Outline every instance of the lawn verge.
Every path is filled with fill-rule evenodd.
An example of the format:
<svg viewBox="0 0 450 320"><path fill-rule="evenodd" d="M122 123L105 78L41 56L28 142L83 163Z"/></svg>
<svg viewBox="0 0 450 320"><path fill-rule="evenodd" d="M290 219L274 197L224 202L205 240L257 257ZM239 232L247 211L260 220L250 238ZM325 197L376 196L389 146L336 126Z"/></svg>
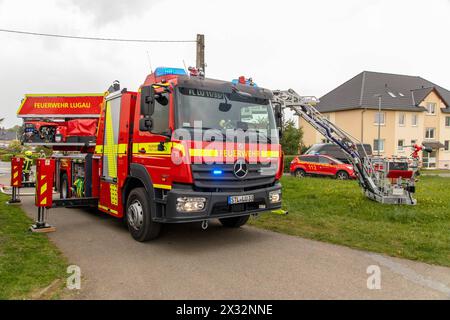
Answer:
<svg viewBox="0 0 450 320"><path fill-rule="evenodd" d="M28 229L32 222L25 214L19 206L9 206L4 203L8 200L7 196L0 194L0 299L27 299L52 298L58 294L62 287L63 280L66 275L66 270L67 262L61 253L45 234L37 234L29 232ZM50 286L51 290L51 296L48 289L44 295L38 294Z"/></svg>
<svg viewBox="0 0 450 320"><path fill-rule="evenodd" d="M257 219L252 219L250 225L282 233L323 241L414 260L446 266L450 266L450 193L448 189L450 179L441 177L433 176L422 177L417 186L418 191L416 195L419 203L415 206L383 205L369 200L363 196L356 181L341 181L324 178L307 178L299 179L287 176L282 178L283 190L283 208L289 211L289 215L283 216L266 214Z"/></svg>

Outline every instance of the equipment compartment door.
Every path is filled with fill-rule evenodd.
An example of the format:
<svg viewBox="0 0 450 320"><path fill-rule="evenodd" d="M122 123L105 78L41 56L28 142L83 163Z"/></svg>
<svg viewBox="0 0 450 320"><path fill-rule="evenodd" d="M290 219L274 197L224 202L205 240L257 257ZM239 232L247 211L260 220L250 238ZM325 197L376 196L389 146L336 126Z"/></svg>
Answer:
<svg viewBox="0 0 450 320"><path fill-rule="evenodd" d="M121 103L121 95L113 94L105 99L103 147L103 151L102 172L100 186L100 194L99 209L119 217L118 204L119 206L118 181L118 162L119 142Z"/></svg>

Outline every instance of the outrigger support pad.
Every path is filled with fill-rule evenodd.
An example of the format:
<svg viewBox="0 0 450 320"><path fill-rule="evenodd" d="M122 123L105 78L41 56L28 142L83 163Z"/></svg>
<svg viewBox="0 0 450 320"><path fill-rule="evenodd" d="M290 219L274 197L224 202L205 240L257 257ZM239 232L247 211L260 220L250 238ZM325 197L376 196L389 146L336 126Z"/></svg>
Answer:
<svg viewBox="0 0 450 320"><path fill-rule="evenodd" d="M44 207L38 207L38 214L36 223L30 227L30 231L37 233L47 233L56 231L56 228L50 225L45 222L46 218L47 209Z"/></svg>
<svg viewBox="0 0 450 320"><path fill-rule="evenodd" d="M21 203L21 201L19 197L19 190L21 190L17 187L12 187L11 199L7 201L7 203L8 205L19 204Z"/></svg>

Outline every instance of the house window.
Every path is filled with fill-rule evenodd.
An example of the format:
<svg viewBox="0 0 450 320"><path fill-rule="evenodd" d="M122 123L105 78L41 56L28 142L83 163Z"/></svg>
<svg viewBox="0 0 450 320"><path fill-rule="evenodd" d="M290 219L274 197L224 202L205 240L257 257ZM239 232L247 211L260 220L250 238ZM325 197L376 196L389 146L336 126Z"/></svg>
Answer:
<svg viewBox="0 0 450 320"><path fill-rule="evenodd" d="M427 114L431 115L435 115L436 113L436 103L432 102L430 102L426 104Z"/></svg>
<svg viewBox="0 0 450 320"><path fill-rule="evenodd" d="M398 151L403 151L404 146L405 144L405 140L403 139L402 139L398 140L398 142L397 147Z"/></svg>
<svg viewBox="0 0 450 320"><path fill-rule="evenodd" d="M411 145L414 146L417 142L417 140L416 139L412 139L411 141Z"/></svg>
<svg viewBox="0 0 450 320"><path fill-rule="evenodd" d="M399 126L404 126L405 124L405 115L404 113L400 113L399 116Z"/></svg>
<svg viewBox="0 0 450 320"><path fill-rule="evenodd" d="M445 140L444 143L444 149L445 151L449 151L450 149L450 140Z"/></svg>
<svg viewBox="0 0 450 320"><path fill-rule="evenodd" d="M446 127L450 127L450 116L446 116L445 119L445 125Z"/></svg>
<svg viewBox="0 0 450 320"><path fill-rule="evenodd" d="M435 128L426 128L425 137L425 139L434 139L435 137Z"/></svg>
<svg viewBox="0 0 450 320"><path fill-rule="evenodd" d="M374 150L375 151L384 152L384 146L385 140L383 139L377 140L379 139L374 139L374 144L373 142Z"/></svg>
<svg viewBox="0 0 450 320"><path fill-rule="evenodd" d="M417 114L413 114L412 117L412 126L417 126L418 121L418 117Z"/></svg>
<svg viewBox="0 0 450 320"><path fill-rule="evenodd" d="M375 115L375 124L378 125L384 125L385 123L385 113L383 112L376 112Z"/></svg>

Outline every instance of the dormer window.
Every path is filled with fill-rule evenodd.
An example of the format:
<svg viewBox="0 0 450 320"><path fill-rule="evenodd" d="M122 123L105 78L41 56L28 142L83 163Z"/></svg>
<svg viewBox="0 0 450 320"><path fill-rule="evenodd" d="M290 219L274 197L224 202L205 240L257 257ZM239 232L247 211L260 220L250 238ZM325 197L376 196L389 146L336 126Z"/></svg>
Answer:
<svg viewBox="0 0 450 320"><path fill-rule="evenodd" d="M436 113L436 106L437 104L433 102L430 102L426 104L427 114L430 115L435 115Z"/></svg>

